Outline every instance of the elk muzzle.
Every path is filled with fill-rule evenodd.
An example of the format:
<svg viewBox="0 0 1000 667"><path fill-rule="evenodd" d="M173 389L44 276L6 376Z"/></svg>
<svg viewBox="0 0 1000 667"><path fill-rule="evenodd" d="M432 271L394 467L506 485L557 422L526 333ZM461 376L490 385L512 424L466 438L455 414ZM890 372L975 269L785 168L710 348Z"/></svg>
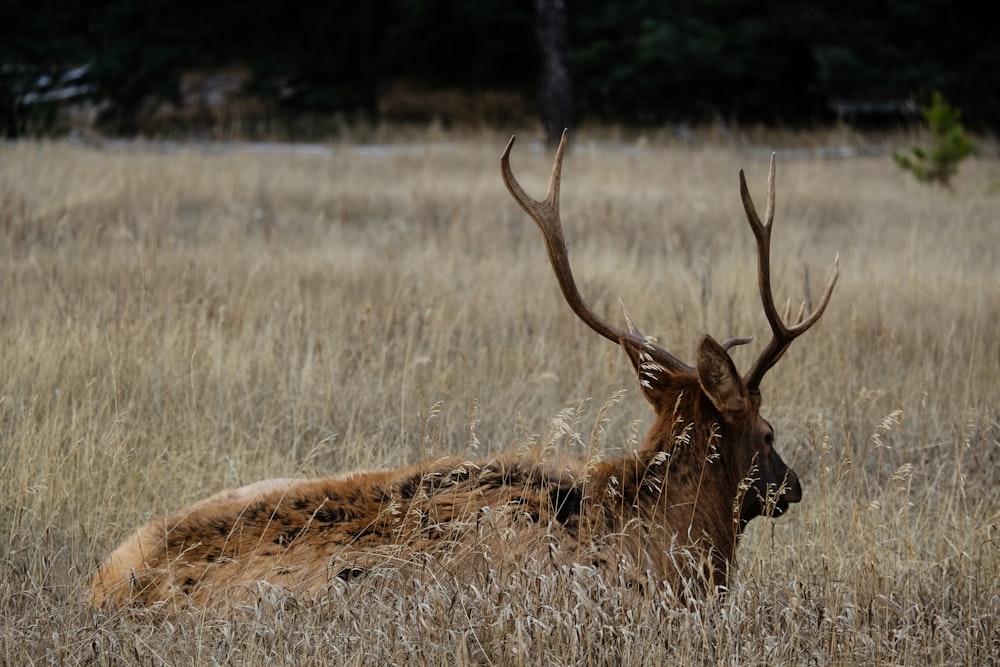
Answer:
<svg viewBox="0 0 1000 667"><path fill-rule="evenodd" d="M754 471L755 476L745 489L740 508L740 518L741 530L751 519L761 516L779 517L786 512L790 504L799 502L802 497L802 489L798 478L794 471L786 465L777 453L772 451L761 462Z"/></svg>

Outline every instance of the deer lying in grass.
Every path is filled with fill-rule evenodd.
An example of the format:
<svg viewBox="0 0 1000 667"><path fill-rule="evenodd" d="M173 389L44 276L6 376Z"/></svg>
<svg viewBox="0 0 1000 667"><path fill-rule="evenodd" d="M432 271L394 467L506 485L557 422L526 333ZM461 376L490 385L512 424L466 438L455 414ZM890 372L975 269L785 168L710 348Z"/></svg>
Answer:
<svg viewBox="0 0 1000 667"><path fill-rule="evenodd" d="M743 527L756 516L779 516L802 497L799 479L774 450L773 429L759 414L761 380L794 340L817 321L828 304L838 273L836 265L817 308L806 317L803 307L791 326L776 310L770 284L769 253L774 191L774 159L772 155L764 222L759 218L740 171L740 188L745 211L757 243L760 294L773 337L745 377L740 376L727 350L751 339L733 339L721 344L706 335L698 346L696 366L690 367L642 335L625 312L628 330L611 325L582 301L571 273L559 215L559 193L565 134L555 157L547 197L542 201L531 200L516 180L508 164L513 137L501 158L502 178L513 197L540 227L562 292L574 312L593 330L622 347L638 375L641 388L657 417L637 452L619 460L593 461L564 469L523 457L482 461L453 458L397 470L360 473L320 480L269 480L218 494L174 514L152 520L124 542L101 566L92 580L92 600L96 605L164 602L200 605L224 603L254 590L261 582L306 595L319 595L332 583L364 575L373 569L452 560L452 566L462 558L510 559L540 568L573 562L608 570L626 582L666 585L673 591L698 591L725 584Z"/></svg>

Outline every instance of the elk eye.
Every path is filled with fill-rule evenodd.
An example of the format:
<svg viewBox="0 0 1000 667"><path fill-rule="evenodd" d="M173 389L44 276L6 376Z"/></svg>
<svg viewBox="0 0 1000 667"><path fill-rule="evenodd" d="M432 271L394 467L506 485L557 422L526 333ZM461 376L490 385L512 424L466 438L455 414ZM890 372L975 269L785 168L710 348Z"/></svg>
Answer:
<svg viewBox="0 0 1000 667"><path fill-rule="evenodd" d="M764 441L767 446L772 447L774 442L774 436L773 432L767 432L764 437Z"/></svg>

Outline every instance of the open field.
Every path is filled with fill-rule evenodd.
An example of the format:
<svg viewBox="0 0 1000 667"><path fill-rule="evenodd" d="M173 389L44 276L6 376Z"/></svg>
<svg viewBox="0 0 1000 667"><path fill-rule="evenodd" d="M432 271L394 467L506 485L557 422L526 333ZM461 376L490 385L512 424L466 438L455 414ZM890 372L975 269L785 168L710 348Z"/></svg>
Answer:
<svg viewBox="0 0 1000 667"><path fill-rule="evenodd" d="M1000 664L1000 161L974 158L962 166L953 191L919 185L884 156L827 160L779 152L773 262L776 298L816 299L838 251L841 277L828 311L765 378L764 413L777 429L777 449L802 480L805 498L786 517L753 521L738 553L740 567L728 596L676 609L579 568L544 575L518 570L476 583L376 577L345 585L317 604L270 595L228 617L93 610L84 603L87 581L96 565L140 523L220 490L271 477L322 476L363 468L394 467L451 453L482 457L539 444L553 456L584 457L593 446L610 453L632 447L651 417L622 352L577 321L558 293L538 232L504 190L497 163L507 137L486 136L387 152L336 146L315 155L189 149L104 151L61 143L0 144L0 664L695 664ZM757 294L753 240L740 204L737 173L743 168L762 207L768 150L670 145L611 146L583 136L564 165L563 217L580 288L595 309L617 319L621 296L644 331L687 361L701 335L758 337L732 354L743 370L769 335ZM552 154L522 139L512 157L528 192L542 196Z"/></svg>

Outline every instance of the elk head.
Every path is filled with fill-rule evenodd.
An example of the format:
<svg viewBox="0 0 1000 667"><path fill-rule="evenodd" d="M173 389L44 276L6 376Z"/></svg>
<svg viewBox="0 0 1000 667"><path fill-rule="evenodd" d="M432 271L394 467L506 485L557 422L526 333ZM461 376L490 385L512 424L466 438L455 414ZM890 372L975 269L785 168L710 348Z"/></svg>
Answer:
<svg viewBox="0 0 1000 667"><path fill-rule="evenodd" d="M622 347L636 371L645 397L658 415L638 454L652 461L662 451L672 455L676 449L678 419L689 426L688 440L702 444L696 455L705 457L707 447L718 462L713 473L697 483L711 485L711 497L720 501L727 496L732 502L732 514L726 518L736 522L738 532L756 515L778 516L803 496L799 480L774 449L774 429L760 414L760 382L767 371L779 360L793 340L814 325L827 306L838 276L837 262L817 308L807 314L804 303L790 325L788 307L782 317L775 307L770 282L770 235L773 221L775 160L772 153L764 221L760 220L740 170L740 188L745 212L757 243L759 288L764 310L773 336L747 374L741 377L729 353L731 347L751 342L752 338L732 338L720 344L706 334L699 343L696 365L691 367L641 333L623 307L627 329L612 325L586 305L575 284L562 231L559 207L561 168L566 142L565 131L555 157L546 198L538 202L527 195L510 170L509 157L514 140L512 136L501 159L502 178L513 197L537 224L544 237L549 259L563 294L574 313L592 329ZM706 508L705 494L693 502L692 523L697 512L719 513L719 508Z"/></svg>

